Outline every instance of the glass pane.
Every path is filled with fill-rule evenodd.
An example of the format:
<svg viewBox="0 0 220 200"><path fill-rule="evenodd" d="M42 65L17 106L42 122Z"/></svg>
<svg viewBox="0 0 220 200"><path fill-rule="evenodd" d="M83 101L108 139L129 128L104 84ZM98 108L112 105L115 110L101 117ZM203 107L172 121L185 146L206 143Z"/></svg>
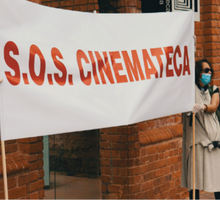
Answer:
<svg viewBox="0 0 220 200"><path fill-rule="evenodd" d="M101 181L99 176L100 172L99 167L99 130L92 130L88 131L60 134L56 135L48 136L49 150L49 174L45 170L45 184L48 174L50 179L49 184L49 189L45 189L45 199L101 199Z"/></svg>

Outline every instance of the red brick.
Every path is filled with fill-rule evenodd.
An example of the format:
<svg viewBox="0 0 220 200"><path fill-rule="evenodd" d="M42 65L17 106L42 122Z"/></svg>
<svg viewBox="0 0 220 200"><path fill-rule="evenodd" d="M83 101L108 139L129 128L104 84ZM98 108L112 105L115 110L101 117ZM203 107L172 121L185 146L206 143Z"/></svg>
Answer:
<svg viewBox="0 0 220 200"><path fill-rule="evenodd" d="M163 152L167 150L169 145L168 143L166 143L158 145L158 152Z"/></svg>
<svg viewBox="0 0 220 200"><path fill-rule="evenodd" d="M10 166L10 173L8 170L8 174L13 174L17 172L18 170L17 165L16 167L15 163L8 163L6 164Z"/></svg>
<svg viewBox="0 0 220 200"><path fill-rule="evenodd" d="M39 180L32 183L30 183L30 192L36 191L42 189L44 186L44 180L42 179Z"/></svg>
<svg viewBox="0 0 220 200"><path fill-rule="evenodd" d="M122 150L127 149L126 144L124 143L112 143L112 149L115 150Z"/></svg>
<svg viewBox="0 0 220 200"><path fill-rule="evenodd" d="M118 150L112 150L111 152L112 158L119 158L120 156L120 151Z"/></svg>
<svg viewBox="0 0 220 200"><path fill-rule="evenodd" d="M155 171L155 177L159 177L164 175L165 173L165 168L162 168Z"/></svg>
<svg viewBox="0 0 220 200"><path fill-rule="evenodd" d="M181 178L175 180L175 187L179 187L180 185L180 179Z"/></svg>
<svg viewBox="0 0 220 200"><path fill-rule="evenodd" d="M110 159L100 159L100 165L103 166L110 166Z"/></svg>
<svg viewBox="0 0 220 200"><path fill-rule="evenodd" d="M165 176L164 177L164 181L165 183L169 182L172 178L172 175L170 174Z"/></svg>
<svg viewBox="0 0 220 200"><path fill-rule="evenodd" d="M141 184L141 191L145 191L151 189L153 186L152 181L148 181Z"/></svg>
<svg viewBox="0 0 220 200"><path fill-rule="evenodd" d="M165 178L163 177L159 177L161 178L157 178L153 180L153 186L155 187L160 185L164 183Z"/></svg>
<svg viewBox="0 0 220 200"><path fill-rule="evenodd" d="M158 148L155 144L154 146L151 146L147 147L147 153L148 155L157 153Z"/></svg>
<svg viewBox="0 0 220 200"><path fill-rule="evenodd" d="M113 183L118 184L126 184L127 182L127 178L125 178L121 176L113 176Z"/></svg>
<svg viewBox="0 0 220 200"><path fill-rule="evenodd" d="M203 9L203 13L207 13L214 12L214 13L218 12L218 6L214 5L210 5L208 6L204 6Z"/></svg>
<svg viewBox="0 0 220 200"><path fill-rule="evenodd" d="M114 167L113 170L113 175L121 175L121 172L122 168L120 167Z"/></svg>
<svg viewBox="0 0 220 200"><path fill-rule="evenodd" d="M175 179L181 177L181 171L180 170L172 174L172 179Z"/></svg>
<svg viewBox="0 0 220 200"><path fill-rule="evenodd" d="M15 177L11 177L13 178L8 178L7 181L8 185L8 189L13 188L16 186L16 181ZM3 180L0 180L0 191L3 191L4 189Z"/></svg>
<svg viewBox="0 0 220 200"><path fill-rule="evenodd" d="M109 149L110 147L110 143L108 142L100 142L100 148L103 149Z"/></svg>
<svg viewBox="0 0 220 200"><path fill-rule="evenodd" d="M111 153L110 150L100 150L100 157L105 158L110 158L111 157Z"/></svg>
<svg viewBox="0 0 220 200"><path fill-rule="evenodd" d="M123 160L119 159L117 160L113 160L112 166L115 167L130 167L135 165L135 163L134 159L125 159Z"/></svg>
<svg viewBox="0 0 220 200"><path fill-rule="evenodd" d="M38 154L33 154L29 155L30 154L26 155L27 160L30 162L32 162L38 160Z"/></svg>
<svg viewBox="0 0 220 200"><path fill-rule="evenodd" d="M25 184L29 183L29 174L23 174L19 176L18 177L18 185L21 186Z"/></svg>
<svg viewBox="0 0 220 200"><path fill-rule="evenodd" d="M179 160L179 156L175 156L168 159L168 164L170 164L170 165L178 162Z"/></svg>
<svg viewBox="0 0 220 200"><path fill-rule="evenodd" d="M39 161L40 160L43 159L43 153L39 153L38 156Z"/></svg>
<svg viewBox="0 0 220 200"><path fill-rule="evenodd" d="M10 199L19 199L17 198L22 197L26 195L27 195L26 185L23 186L14 188L8 190L8 195Z"/></svg>
<svg viewBox="0 0 220 200"><path fill-rule="evenodd" d="M145 191L141 193L142 195L142 199L148 199L149 193L149 191Z"/></svg>
<svg viewBox="0 0 220 200"><path fill-rule="evenodd" d="M24 153L30 153L28 154L33 153L41 153L43 149L43 143L41 142L36 142L38 143L28 144L21 144L20 142L19 147L19 149Z"/></svg>
<svg viewBox="0 0 220 200"><path fill-rule="evenodd" d="M137 124L139 131L144 130L147 128L146 123L147 122L141 122L143 123L139 123Z"/></svg>
<svg viewBox="0 0 220 200"><path fill-rule="evenodd" d="M177 193L178 195L178 188L174 188L170 190L169 193L169 197L171 198L174 197Z"/></svg>
<svg viewBox="0 0 220 200"><path fill-rule="evenodd" d="M8 153L16 152L17 150L17 144L9 144L5 146L5 152Z"/></svg>
<svg viewBox="0 0 220 200"><path fill-rule="evenodd" d="M101 179L103 183L109 183L111 179L111 176L109 175L101 175Z"/></svg>
<svg viewBox="0 0 220 200"><path fill-rule="evenodd" d="M37 163L37 165L39 169L42 168L43 168L43 160L38 160Z"/></svg>
<svg viewBox="0 0 220 200"><path fill-rule="evenodd" d="M170 166L166 166L165 168L165 172L167 175L170 171Z"/></svg>
<svg viewBox="0 0 220 200"><path fill-rule="evenodd" d="M102 192L107 192L107 189L106 185L102 185Z"/></svg>
<svg viewBox="0 0 220 200"><path fill-rule="evenodd" d="M163 192L159 194L159 199L168 199L169 192L167 191Z"/></svg>
<svg viewBox="0 0 220 200"><path fill-rule="evenodd" d="M109 135L105 134L101 134L101 141L108 141L109 139Z"/></svg>
<svg viewBox="0 0 220 200"><path fill-rule="evenodd" d="M156 125L156 121L154 120L150 120L146 122L146 125L148 129L154 128Z"/></svg>
<svg viewBox="0 0 220 200"><path fill-rule="evenodd" d="M36 162L30 163L30 171L32 171L38 169L38 165L37 160Z"/></svg>
<svg viewBox="0 0 220 200"><path fill-rule="evenodd" d="M148 196L149 194L149 198L152 198L154 195L154 190L152 189L150 189L149 192Z"/></svg>
<svg viewBox="0 0 220 200"><path fill-rule="evenodd" d="M133 135L129 135L127 140L130 142L132 142L139 141L140 137L139 134L135 134ZM126 135L126 137L127 137L127 136Z"/></svg>
<svg viewBox="0 0 220 200"><path fill-rule="evenodd" d="M158 156L159 159L163 159L165 154L163 153L159 153Z"/></svg>
<svg viewBox="0 0 220 200"><path fill-rule="evenodd" d="M129 175L135 175L143 173L142 172L142 166L139 166L131 168L129 170Z"/></svg>
<svg viewBox="0 0 220 200"><path fill-rule="evenodd" d="M45 170L41 169L37 172L39 173L39 178L43 178L44 176L44 171Z"/></svg>
<svg viewBox="0 0 220 200"><path fill-rule="evenodd" d="M74 0L74 4L77 5L81 5L89 3L88 2L88 0Z"/></svg>
<svg viewBox="0 0 220 200"><path fill-rule="evenodd" d="M118 199L118 195L114 193L115 194L111 193L107 193L109 194L102 194L102 198L105 199Z"/></svg>
<svg viewBox="0 0 220 200"><path fill-rule="evenodd" d="M141 184L135 184L137 185L132 185L126 186L128 185L124 186L123 191L124 194L130 193L129 194L140 192L141 188Z"/></svg>
<svg viewBox="0 0 220 200"><path fill-rule="evenodd" d="M167 184L169 184L169 187L170 189L175 187L175 182L173 181L171 181Z"/></svg>
<svg viewBox="0 0 220 200"><path fill-rule="evenodd" d="M51 7L57 8L60 7L60 2L51 2Z"/></svg>
<svg viewBox="0 0 220 200"><path fill-rule="evenodd" d="M151 162L147 164L148 171L154 170L158 168L158 162Z"/></svg>
<svg viewBox="0 0 220 200"><path fill-rule="evenodd" d="M5 141L5 145L16 143L16 140L7 140L9 141Z"/></svg>
<svg viewBox="0 0 220 200"><path fill-rule="evenodd" d="M155 155L150 155L149 154L148 159L150 163L158 160L158 154L153 154Z"/></svg>
<svg viewBox="0 0 220 200"><path fill-rule="evenodd" d="M137 176L127 177L126 179L126 183L133 184L137 184L142 182L143 180L143 175L139 175Z"/></svg>
<svg viewBox="0 0 220 200"><path fill-rule="evenodd" d="M141 156L143 156L147 154L147 151L146 147L142 147L141 150Z"/></svg>
<svg viewBox="0 0 220 200"><path fill-rule="evenodd" d="M175 170L175 165L170 165L170 173L173 173Z"/></svg>
<svg viewBox="0 0 220 200"><path fill-rule="evenodd" d="M5 199L5 197L4 192L0 192L0 199Z"/></svg>
<svg viewBox="0 0 220 200"><path fill-rule="evenodd" d="M83 5L81 6L80 7L80 11L88 11L88 5Z"/></svg>
<svg viewBox="0 0 220 200"><path fill-rule="evenodd" d="M39 199L39 192L37 191L35 192L30 194L30 199Z"/></svg>
<svg viewBox="0 0 220 200"><path fill-rule="evenodd" d="M30 174L30 181L32 182L38 180L39 177L38 172L39 171L31 171Z"/></svg>
<svg viewBox="0 0 220 200"><path fill-rule="evenodd" d="M33 138L29 138L19 139L17 140L19 144L20 143L33 143L38 142L38 137L31 137Z"/></svg>
<svg viewBox="0 0 220 200"><path fill-rule="evenodd" d="M174 149L174 154L175 156L179 154L178 149Z"/></svg>
<svg viewBox="0 0 220 200"><path fill-rule="evenodd" d="M113 193L119 193L121 190L121 186L120 185L110 184L112 185L108 185L108 192Z"/></svg>
<svg viewBox="0 0 220 200"><path fill-rule="evenodd" d="M101 173L102 174L111 174L111 168L109 167L100 167Z"/></svg>
<svg viewBox="0 0 220 200"><path fill-rule="evenodd" d="M44 193L44 189L40 189L42 190L39 190L39 199L43 199L45 195Z"/></svg>

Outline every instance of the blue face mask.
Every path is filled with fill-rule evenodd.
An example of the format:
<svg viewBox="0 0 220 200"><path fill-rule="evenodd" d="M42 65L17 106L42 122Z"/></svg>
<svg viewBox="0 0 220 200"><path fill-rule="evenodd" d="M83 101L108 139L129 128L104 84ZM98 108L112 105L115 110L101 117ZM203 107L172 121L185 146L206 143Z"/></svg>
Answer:
<svg viewBox="0 0 220 200"><path fill-rule="evenodd" d="M202 73L202 78L200 78L200 81L205 85L209 84L211 80L211 74L208 74Z"/></svg>

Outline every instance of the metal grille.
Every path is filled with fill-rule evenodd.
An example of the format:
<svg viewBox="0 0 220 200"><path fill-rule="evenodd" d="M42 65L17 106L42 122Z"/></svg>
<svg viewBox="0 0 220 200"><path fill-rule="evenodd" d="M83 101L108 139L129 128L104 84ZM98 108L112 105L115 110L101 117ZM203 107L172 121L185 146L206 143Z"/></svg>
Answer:
<svg viewBox="0 0 220 200"><path fill-rule="evenodd" d="M172 0L172 11L178 11L183 10L181 11L193 10L194 12L194 20L196 21L200 21L200 0Z"/></svg>

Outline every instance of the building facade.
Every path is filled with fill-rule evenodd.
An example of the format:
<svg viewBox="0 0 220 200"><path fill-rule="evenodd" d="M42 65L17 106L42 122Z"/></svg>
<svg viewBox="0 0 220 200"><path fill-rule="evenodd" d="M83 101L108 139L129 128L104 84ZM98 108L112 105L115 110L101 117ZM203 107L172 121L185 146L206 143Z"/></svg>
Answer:
<svg viewBox="0 0 220 200"><path fill-rule="evenodd" d="M126 126L102 129L98 131L93 131L85 133L81 136L80 132L76 134L69 133L62 136L58 139L56 144L62 146L62 152L59 151L55 153L52 162L57 163L57 160L68 145L67 141L72 141L71 153L77 149L86 159L81 158L78 154L67 159L63 158L62 162L65 163L66 170L70 174L77 174L81 176L93 176L98 175L101 179L101 191L103 199L182 199L188 197L188 191L180 187L181 165L182 141L182 114L178 114ZM9 199L13 199L20 198L43 199L45 195L44 190L43 149L43 137L38 137L15 140L6 142ZM196 47L195 56L195 60L206 58L212 63L215 74L212 84L220 86L220 1L214 0L200 0L199 4L200 12L200 21L195 22ZM87 12L92 12L95 10L101 13L134 13L164 11L170 11L172 1L158 0L161 7L154 5L157 0L149 1L147 0L32 0L32 2L52 7ZM4 199L3 181L1 178L0 197ZM82 152L87 152L90 147L99 149L88 155ZM92 169L94 158L99 158L94 162L98 164L98 169ZM80 144L75 141L82 141L86 143ZM52 136L49 143L53 142ZM90 166L91 171L85 166ZM85 137L91 137L88 141ZM81 168L77 171L76 167ZM75 171L71 170L75 167ZM2 166L0 171L2 174ZM86 148L79 148L83 146Z"/></svg>

